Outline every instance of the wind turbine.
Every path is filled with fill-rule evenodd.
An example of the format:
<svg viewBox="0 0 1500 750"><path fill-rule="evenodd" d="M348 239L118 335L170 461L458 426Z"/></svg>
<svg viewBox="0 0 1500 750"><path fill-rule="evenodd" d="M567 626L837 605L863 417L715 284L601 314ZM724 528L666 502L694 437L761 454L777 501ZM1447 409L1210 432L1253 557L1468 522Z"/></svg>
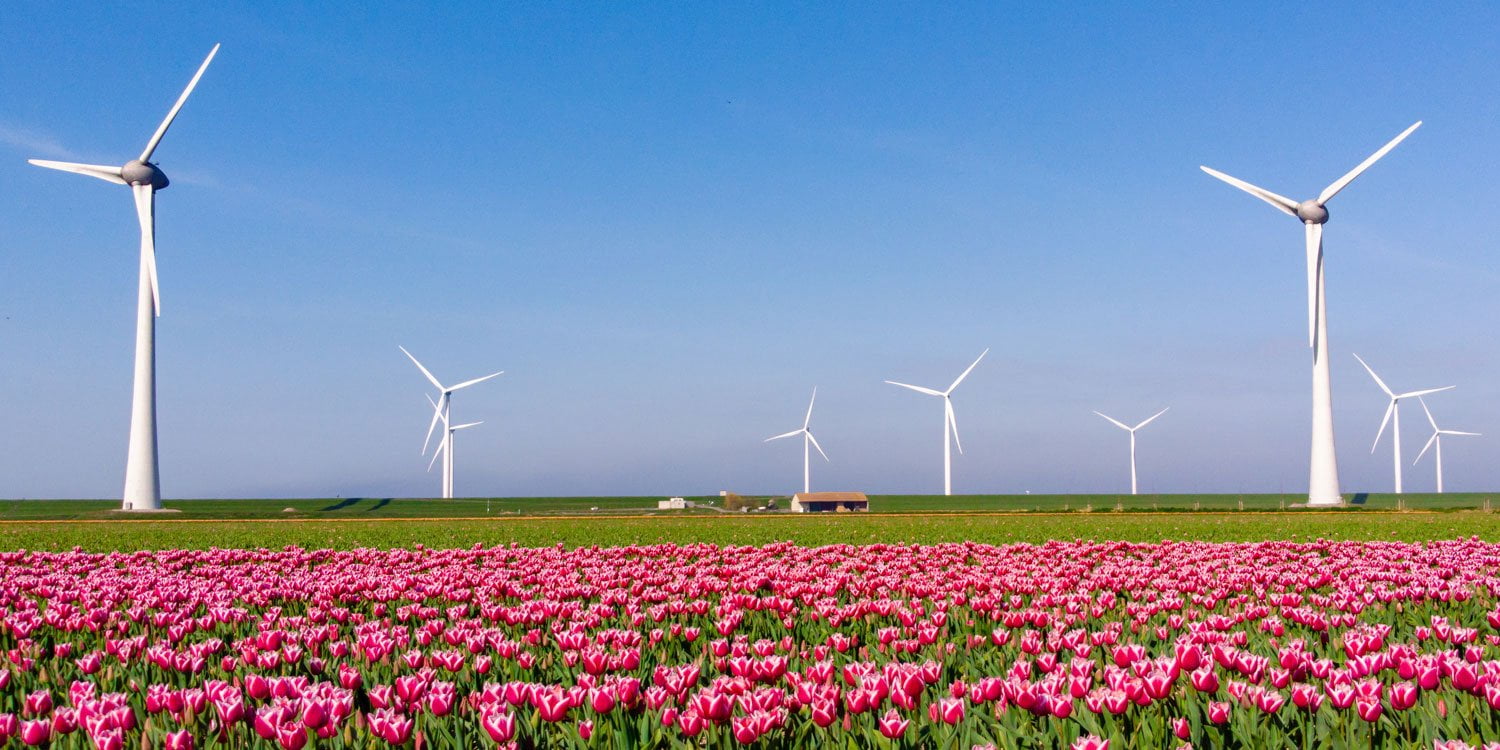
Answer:
<svg viewBox="0 0 1500 750"><path fill-rule="evenodd" d="M1408 392L1399 394L1393 393L1364 360L1355 354L1356 358L1390 399L1389 403L1371 450L1372 455L1388 422L1392 423L1393 437L1394 492L1399 495L1403 491L1402 482L1401 445L1399 433L1399 399L1417 397L1452 389L1454 386Z"/></svg>
<svg viewBox="0 0 1500 750"><path fill-rule="evenodd" d="M1136 447L1136 431L1142 428L1166 412L1171 407L1166 407L1142 422L1132 427L1128 426L1121 422L1098 411L1094 411L1094 413L1128 432L1130 437L1131 492L1132 496L1137 494Z"/></svg>
<svg viewBox="0 0 1500 750"><path fill-rule="evenodd" d="M445 414L443 419L445 430L444 435L429 464L428 471L430 472L440 454L444 457L442 484L444 498L453 498L454 471L453 446L455 433L460 430L483 424L482 421L450 426ZM437 403L427 396L428 401L439 414Z"/></svg>
<svg viewBox="0 0 1500 750"><path fill-rule="evenodd" d="M810 492L810 456L809 445L816 448L826 461L830 460L809 430L810 420L817 390L815 386L810 400L803 426L799 429L768 438L763 443L799 435L804 436L804 493Z"/></svg>
<svg viewBox="0 0 1500 750"><path fill-rule="evenodd" d="M1423 398L1418 398L1434 431L1432 436L1414 461L1414 466L1429 448L1435 448L1435 453L1437 490L1438 494L1443 492L1441 447L1441 435L1470 436L1479 436L1480 433L1445 430L1439 429Z"/></svg>
<svg viewBox="0 0 1500 750"><path fill-rule="evenodd" d="M970 373L989 351L987 347L972 364L944 391L887 380L886 383L910 389L924 394L941 397L944 401L945 421L943 432L944 454L944 495L951 495L951 449L953 444L957 444L960 454L963 453L956 426L956 419L950 396L957 387Z"/></svg>
<svg viewBox="0 0 1500 750"><path fill-rule="evenodd" d="M501 375L504 371L499 371L451 386L444 386L408 351L398 345L399 349L417 366L422 373L439 391L439 399L434 403L435 411L425 438L422 452L424 456L430 441L431 435L440 419L446 424L451 423L451 396L453 392ZM451 498L451 472L452 450L446 452L445 465L444 498Z"/></svg>
<svg viewBox="0 0 1500 750"><path fill-rule="evenodd" d="M131 188L141 233L134 377L131 420L122 510L158 510L162 509L157 448L155 354L155 318L160 314L159 293L154 242L154 194L169 185L167 177L150 158L218 50L216 43L210 52L137 158L117 167L33 159L27 161L33 165L85 175Z"/></svg>
<svg viewBox="0 0 1500 750"><path fill-rule="evenodd" d="M1310 454L1308 506L1325 506L1342 504L1337 471L1332 412L1331 379L1328 358L1325 283L1322 240L1323 226L1329 216L1325 204L1422 124L1419 120L1343 176L1326 187L1317 198L1298 202L1204 166L1200 167L1203 171L1268 203L1304 223L1308 293L1309 343L1314 352L1313 361L1312 436Z"/></svg>

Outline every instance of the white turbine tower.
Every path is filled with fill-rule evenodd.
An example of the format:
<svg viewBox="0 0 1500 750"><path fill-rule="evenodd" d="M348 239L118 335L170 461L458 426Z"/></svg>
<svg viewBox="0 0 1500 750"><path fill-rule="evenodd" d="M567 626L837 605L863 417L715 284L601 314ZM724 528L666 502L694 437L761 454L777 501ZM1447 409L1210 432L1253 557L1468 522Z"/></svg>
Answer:
<svg viewBox="0 0 1500 750"><path fill-rule="evenodd" d="M451 386L444 386L409 352L402 347L397 347L417 366L422 373L439 391L439 399L434 403L435 411L425 438L422 452L424 456L430 441L431 435L440 419L446 424L451 423L451 396L453 392L501 375L504 371L499 371ZM443 498L451 498L452 454L451 449L445 452Z"/></svg>
<svg viewBox="0 0 1500 750"><path fill-rule="evenodd" d="M1399 394L1393 393L1364 360L1356 354L1354 356L1367 371L1390 400L1370 453L1374 452L1388 422L1392 424L1393 440L1394 492L1399 495L1403 492L1401 454L1401 444L1399 432L1399 401L1404 398L1419 397L1429 394L1453 389L1454 386L1408 392Z"/></svg>
<svg viewBox="0 0 1500 750"><path fill-rule="evenodd" d="M1479 436L1479 433L1439 429L1423 398L1418 398L1434 431L1427 443L1414 461L1414 466L1430 448L1435 448L1436 476L1436 485L1438 494L1443 492L1441 443L1441 435L1472 436Z"/></svg>
<svg viewBox="0 0 1500 750"><path fill-rule="evenodd" d="M1266 202L1304 223L1308 294L1309 340L1314 353L1313 360L1312 437L1310 449L1309 485L1309 506L1342 505L1338 477L1332 414L1331 380L1328 358L1325 282L1322 241L1323 227L1329 216L1325 204L1422 124L1419 120L1346 174L1325 188L1317 198L1298 202L1204 166L1203 171Z"/></svg>
<svg viewBox="0 0 1500 750"><path fill-rule="evenodd" d="M951 495L951 450L953 444L957 444L960 453L963 453L956 426L956 419L950 396L957 387L970 373L989 351L987 347L972 364L944 391L887 380L885 382L929 395L941 397L944 402L945 415L943 433L944 457L944 495Z"/></svg>
<svg viewBox="0 0 1500 750"><path fill-rule="evenodd" d="M453 497L454 476L454 435L457 431L477 426L484 423L482 421L450 426L446 415L442 415L445 429L443 437L429 464L429 473L440 455L444 457L443 474L442 480L444 497L449 498ZM438 414L443 414L437 407L437 403L427 396L429 402Z"/></svg>
<svg viewBox="0 0 1500 750"><path fill-rule="evenodd" d="M1094 413L1129 433L1130 439L1131 495L1137 495L1136 445L1136 432L1166 412L1170 407L1163 409L1137 425L1131 427L1100 412L1094 410Z"/></svg>
<svg viewBox="0 0 1500 750"><path fill-rule="evenodd" d="M127 510L158 510L162 509L157 448L155 354L155 318L160 314L159 293L154 242L154 194L169 185L167 177L151 160L152 155L220 47L216 44L152 136L138 157L119 167L30 159L32 165L90 176L111 183L129 186L132 190L141 234L134 378L130 433L122 509Z"/></svg>
<svg viewBox="0 0 1500 750"><path fill-rule="evenodd" d="M815 447L827 462L829 459L810 431L810 419L815 401L817 390L815 386L810 400L803 426L799 429L769 438L762 442L767 442L799 435L804 436L804 493L810 492L810 453L809 446Z"/></svg>

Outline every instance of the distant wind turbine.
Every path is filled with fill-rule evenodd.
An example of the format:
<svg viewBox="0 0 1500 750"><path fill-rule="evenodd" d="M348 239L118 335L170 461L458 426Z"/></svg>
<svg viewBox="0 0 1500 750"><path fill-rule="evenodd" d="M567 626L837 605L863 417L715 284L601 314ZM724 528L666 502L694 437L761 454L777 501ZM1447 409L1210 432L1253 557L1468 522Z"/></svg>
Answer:
<svg viewBox="0 0 1500 750"><path fill-rule="evenodd" d="M810 455L809 446L815 447L827 462L829 459L809 429L811 415L815 401L817 390L815 386L803 424L800 429L768 438L763 443L799 435L804 436L804 493L810 492Z"/></svg>
<svg viewBox="0 0 1500 750"><path fill-rule="evenodd" d="M1441 445L1441 435L1468 436L1480 436L1480 433L1456 431L1452 430L1443 430L1438 427L1424 400L1419 396L1418 398L1434 431L1427 443L1414 461L1414 466L1430 448L1435 448L1436 478L1437 493L1443 493L1443 489Z"/></svg>
<svg viewBox="0 0 1500 750"><path fill-rule="evenodd" d="M1309 471L1309 506L1342 505L1338 477L1333 425L1330 369L1328 359L1326 300L1322 239L1323 227L1329 216L1325 204L1377 161L1383 157L1423 123L1418 121L1343 176L1326 187L1317 198L1298 202L1204 166L1200 167L1206 173L1254 196L1302 222L1305 227L1309 340L1314 352L1313 363L1312 434Z"/></svg>
<svg viewBox="0 0 1500 750"><path fill-rule="evenodd" d="M1170 407L1163 409L1137 425L1131 427L1100 412L1094 410L1094 413L1129 433L1130 441L1131 495L1137 495L1136 443L1136 432L1166 412Z"/></svg>
<svg viewBox="0 0 1500 750"><path fill-rule="evenodd" d="M450 426L445 414L443 420L444 428L444 435L429 464L428 471L430 472L440 455L444 457L443 478L443 485L444 497L453 498L454 474L454 435L457 431L477 426L484 423L482 421ZM437 413L441 414L436 402L427 396L429 402Z"/></svg>
<svg viewBox="0 0 1500 750"><path fill-rule="evenodd" d="M961 455L963 451L956 427L956 419L950 396L957 387L970 373L989 351L987 347L972 364L944 391L887 380L886 383L916 391L923 394L941 397L944 401L945 423L943 433L944 455L944 495L951 495L951 448L956 443Z"/></svg>
<svg viewBox="0 0 1500 750"><path fill-rule="evenodd" d="M409 352L402 347L397 346L415 364L426 378L438 389L440 396L434 404L435 411L425 438L422 452L424 456L430 441L431 435L440 420L447 424L451 423L451 396L453 392L501 375L505 371L499 371L451 386L444 386ZM445 454L445 464L443 498L451 498L452 454L451 448Z"/></svg>
<svg viewBox="0 0 1500 750"><path fill-rule="evenodd" d="M1392 424L1393 438L1394 492L1399 495L1403 492L1401 454L1401 444L1399 432L1399 401L1404 398L1419 397L1429 394L1453 389L1454 386L1408 392L1399 394L1393 393L1364 360L1356 354L1354 356L1367 371L1390 400L1370 453L1374 452L1388 422Z"/></svg>
<svg viewBox="0 0 1500 750"><path fill-rule="evenodd" d="M210 52L137 158L117 167L31 159L29 163L42 167L85 175L116 184L129 186L132 190L141 234L134 378L130 432L122 510L158 510L162 509L157 448L155 355L155 318L160 314L159 293L154 241L154 195L169 185L168 178L150 158L218 50L216 43Z"/></svg>

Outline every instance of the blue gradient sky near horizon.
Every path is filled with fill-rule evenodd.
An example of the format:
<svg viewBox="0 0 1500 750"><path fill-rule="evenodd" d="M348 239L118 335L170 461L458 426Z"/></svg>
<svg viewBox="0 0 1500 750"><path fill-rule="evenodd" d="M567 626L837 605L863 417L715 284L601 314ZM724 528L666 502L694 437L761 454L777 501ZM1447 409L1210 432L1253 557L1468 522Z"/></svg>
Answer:
<svg viewBox="0 0 1500 750"><path fill-rule="evenodd" d="M213 42L224 47L155 156L173 182L157 199L162 308L158 331L161 474L166 497L431 496L439 485L419 451L429 415L425 381L396 348L401 343L450 382L504 368L505 376L456 394L454 418L486 423L459 436L458 495L701 494L800 490L801 446L761 439L798 427L812 387L819 386L813 429L833 461L813 463L813 488L940 493L942 416L939 401L881 383L885 378L943 388L986 346L992 350L953 398L966 454L954 458L954 492L1128 492L1127 436L1091 410L1132 423L1172 406L1139 436L1142 492L1305 491L1310 395L1301 230L1290 218L1198 171L1201 163L1298 199L1314 195L1415 120L1426 124L1331 203L1326 243L1336 427L1344 492L1390 490L1390 435L1369 452L1386 401L1350 354L1357 351L1397 390L1458 385L1428 402L1444 427L1487 433L1443 445L1448 490L1495 490L1500 469L1500 264L1495 263L1500 136L1500 6L1484 4L898 4L855 10L818 5L522 4L123 4L13 4L0 11L0 228L0 497L119 497L129 412L138 240L128 190L25 164L28 157L120 164L138 152ZM1407 490L1432 489L1431 459L1409 466L1430 431L1415 403L1402 410Z"/></svg>

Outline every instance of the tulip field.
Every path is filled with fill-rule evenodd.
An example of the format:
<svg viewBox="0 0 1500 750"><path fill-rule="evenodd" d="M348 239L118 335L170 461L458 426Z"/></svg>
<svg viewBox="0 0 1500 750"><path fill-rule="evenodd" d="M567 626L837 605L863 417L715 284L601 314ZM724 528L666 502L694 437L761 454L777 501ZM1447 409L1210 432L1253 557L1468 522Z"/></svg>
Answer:
<svg viewBox="0 0 1500 750"><path fill-rule="evenodd" d="M1233 748L1500 747L1500 545L1473 537L1443 541L1087 542L725 546L701 543L321 549L210 549L126 552L18 551L0 553L0 735L14 746L116 750L124 748L624 748Z"/></svg>

